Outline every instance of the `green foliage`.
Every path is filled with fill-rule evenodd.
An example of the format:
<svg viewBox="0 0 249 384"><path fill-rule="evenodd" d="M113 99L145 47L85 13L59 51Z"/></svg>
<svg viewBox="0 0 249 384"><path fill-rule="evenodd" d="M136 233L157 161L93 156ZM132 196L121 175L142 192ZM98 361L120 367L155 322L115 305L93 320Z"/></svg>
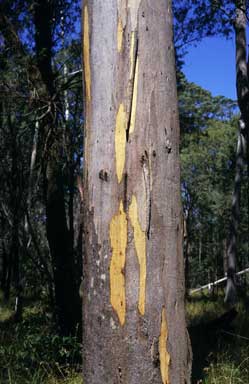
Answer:
<svg viewBox="0 0 249 384"><path fill-rule="evenodd" d="M173 0L174 22L174 36L178 68L182 65L184 59L184 55L187 51L189 45L198 43L202 39L206 37L217 36L223 36L226 38L230 38L234 31L232 22L235 14L235 1L217 0Z"/></svg>
<svg viewBox="0 0 249 384"><path fill-rule="evenodd" d="M189 272L187 278L188 286L194 287L204 284L224 275L224 257L226 253L227 239L229 235L232 196L234 181L238 116L235 102L222 97L214 97L207 91L192 83L188 83L183 75L179 74L178 85L181 133L181 156L182 194L183 208L186 222L185 245L185 257L188 257ZM248 184L246 183L242 186L241 203L241 223L239 231L238 262L238 269L248 266Z"/></svg>
<svg viewBox="0 0 249 384"><path fill-rule="evenodd" d="M226 311L223 294L220 293L214 297L216 299L212 299L207 289L206 291L196 293L192 295L188 300L186 304L186 308L187 324L190 326L197 325L197 324L210 321L221 315Z"/></svg>
<svg viewBox="0 0 249 384"><path fill-rule="evenodd" d="M9 319L6 314L11 313L7 308L1 309L0 336L0 382L8 384L13 383L17 384L32 383L37 384L39 383L52 382L56 383L63 379L63 383L79 383L79 374L81 363L81 346L76 337L62 337L55 333L54 327L50 325L50 319L41 303L37 303L26 308L24 312L23 320L20 324L15 324L10 314Z"/></svg>
<svg viewBox="0 0 249 384"><path fill-rule="evenodd" d="M206 368L207 377L204 379L203 384L222 384L226 383L233 384L249 384L249 378L248 380L249 375L248 362L249 348L243 348L243 356L241 362L232 363L234 356L230 354L232 353L226 352L218 354L216 363L211 363L209 367Z"/></svg>
<svg viewBox="0 0 249 384"><path fill-rule="evenodd" d="M236 101L228 99L222 96L217 96L213 97L211 93L194 83L188 82L186 78L182 72L178 72L177 76L178 86L179 107L181 135L181 146L185 147L192 138L193 134L201 134L207 127L210 121L222 121L227 122L232 119L237 110L237 105Z"/></svg>
<svg viewBox="0 0 249 384"><path fill-rule="evenodd" d="M80 2L68 0L57 2L40 2L50 4L52 13L48 26L52 24L52 42L51 59L55 94L52 98L46 94L44 81L38 67L35 38L43 32L35 30L34 11L39 2L33 0L22 1L16 0L11 2L3 1L0 5L1 10L0 37L1 42L0 63L1 70L0 89L0 174L2 187L0 193L0 229L1 233L0 250L0 287L5 293L6 301L16 286L24 288L26 294L32 291L36 297L49 296L51 305L55 300L55 281L54 274L56 270L54 264L48 244L46 223L48 210L46 193L45 172L47 160L52 147L60 148L54 158L59 165L62 182L61 189L69 235L71 264L75 266L75 278L70 281L80 281L81 271L81 231L80 202L77 186L77 176L82 173L83 142L82 115L81 42L79 24L75 21L80 19ZM47 125L53 113L57 114L49 129ZM42 55L51 50L47 46ZM54 311L59 306L50 305Z"/></svg>
<svg viewBox="0 0 249 384"><path fill-rule="evenodd" d="M188 235L192 245L191 254L192 271L194 271L190 278L192 287L216 277L208 275L208 269L213 270L218 261L219 274L222 275L223 252L224 248L222 243L226 237L229 226L231 199L233 184L233 177L236 135L236 121L228 121L210 120L207 124L207 128L200 133L194 133L189 136L187 145L181 150L182 178L182 188L183 206L186 217L188 217ZM198 277L196 281L194 275Z"/></svg>

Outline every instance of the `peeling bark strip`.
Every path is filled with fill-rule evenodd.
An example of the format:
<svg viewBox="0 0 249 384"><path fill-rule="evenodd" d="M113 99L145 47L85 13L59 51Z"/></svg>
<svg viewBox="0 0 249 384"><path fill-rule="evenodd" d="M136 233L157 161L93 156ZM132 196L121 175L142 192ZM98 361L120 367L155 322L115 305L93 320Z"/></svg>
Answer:
<svg viewBox="0 0 249 384"><path fill-rule="evenodd" d="M116 120L115 141L116 163L116 171L119 184L120 183L122 179L125 162L126 142L126 138L127 120L126 113L124 109L124 105L120 104L117 115Z"/></svg>
<svg viewBox="0 0 249 384"><path fill-rule="evenodd" d="M88 102L91 100L91 81L90 60L90 48L89 27L89 20L88 9L87 5L85 5L84 10L84 30L83 37L84 35L83 48L84 69L85 78L86 98Z"/></svg>
<svg viewBox="0 0 249 384"><path fill-rule="evenodd" d="M130 74L129 79L131 82L134 76L135 68L135 63L137 48L137 37L135 32L133 30L131 33L130 50ZM136 45L135 47L135 43L136 41Z"/></svg>
<svg viewBox="0 0 249 384"><path fill-rule="evenodd" d="M134 133L135 128L136 112L137 104L138 82L139 65L138 54L138 42L137 33L133 31L131 34L130 53L130 72L128 88L128 98L130 104L129 107L129 116L127 125L127 129L126 138L128 143L130 134Z"/></svg>
<svg viewBox="0 0 249 384"><path fill-rule="evenodd" d="M134 133L135 127L136 114L137 102L138 83L139 64L139 62L138 58L136 58L135 71L134 78L134 82L132 94L131 110L130 115L130 120L128 126L128 134L129 132L128 138L131 133Z"/></svg>
<svg viewBox="0 0 249 384"><path fill-rule="evenodd" d="M134 74L132 87L131 98L130 114L127 129L127 140L128 142L131 133L134 133L135 127L136 118L137 104L137 99L138 79L138 57L136 56L135 68L135 72Z"/></svg>
<svg viewBox="0 0 249 384"><path fill-rule="evenodd" d="M126 308L125 297L125 278L124 273L127 242L127 222L126 215L123 208L123 204L121 201L119 210L119 214L113 217L110 226L110 235L112 250L112 255L110 269L110 281L111 303L118 316L121 325L124 325L125 321L125 312ZM146 236L141 228L138 217L138 208L135 196L133 196L131 204L129 208L129 215L134 232L134 242L140 269L139 286L139 295L138 308L141 315L145 315L146 284Z"/></svg>
<svg viewBox="0 0 249 384"><path fill-rule="evenodd" d="M189 350L184 307L184 269L182 247L182 216L180 200L179 131L172 31L171 1L167 0L89 0L83 4L83 22L87 24L84 40L85 50L85 83L86 101L85 158L84 165L85 239L83 293L83 360L84 384L190 384ZM92 97L87 101L87 93Z"/></svg>
<svg viewBox="0 0 249 384"><path fill-rule="evenodd" d="M117 35L117 48L119 53L120 53L122 49L123 35L123 29L122 20L119 16L118 22Z"/></svg>
<svg viewBox="0 0 249 384"><path fill-rule="evenodd" d="M126 215L123 208L123 204L121 200L119 209L119 213L113 217L110 226L110 237L112 249L112 255L110 269L110 287L111 303L118 316L121 325L124 325L125 321L126 304L125 300L125 280L123 271L125 266L125 261L127 242L127 222Z"/></svg>
<svg viewBox="0 0 249 384"><path fill-rule="evenodd" d="M170 384L169 377L169 372L170 356L167 350L168 331L168 327L166 317L166 312L165 308L162 309L161 322L161 331L159 339L159 350L160 368L162 380L163 384Z"/></svg>
<svg viewBox="0 0 249 384"><path fill-rule="evenodd" d="M139 299L138 308L141 315L145 315L145 310L146 288L146 237L145 232L141 228L138 217L138 210L137 201L135 197L136 196L132 196L132 200L131 204L129 208L129 215L133 229L134 233L134 239L135 247L139 264L140 271L139 280Z"/></svg>

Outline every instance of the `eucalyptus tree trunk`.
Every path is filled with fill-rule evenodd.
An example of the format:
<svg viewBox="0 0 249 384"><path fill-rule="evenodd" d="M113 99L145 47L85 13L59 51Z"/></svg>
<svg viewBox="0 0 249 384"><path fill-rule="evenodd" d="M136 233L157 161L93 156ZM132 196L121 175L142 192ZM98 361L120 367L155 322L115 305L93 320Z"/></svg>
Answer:
<svg viewBox="0 0 249 384"><path fill-rule="evenodd" d="M248 143L249 121L249 81L248 73L249 63L247 57L246 26L246 0L236 0L236 16L234 24L236 40L236 83L238 102L241 115L239 123L236 157L236 165L234 185L234 189L232 199L232 205L231 222L228 243L227 266L227 281L225 301L232 304L236 301L236 280L235 282L237 251L237 237L239 224L241 185L243 173L247 161L248 164Z"/></svg>
<svg viewBox="0 0 249 384"><path fill-rule="evenodd" d="M105 0L83 1L84 82L85 96L85 117L84 198L84 239L85 249L83 261L83 356L84 384L162 384L184 384L190 382L191 355L185 320L184 299L184 269L182 245L182 213L180 201L179 133L172 26L171 2L166 0Z"/></svg>

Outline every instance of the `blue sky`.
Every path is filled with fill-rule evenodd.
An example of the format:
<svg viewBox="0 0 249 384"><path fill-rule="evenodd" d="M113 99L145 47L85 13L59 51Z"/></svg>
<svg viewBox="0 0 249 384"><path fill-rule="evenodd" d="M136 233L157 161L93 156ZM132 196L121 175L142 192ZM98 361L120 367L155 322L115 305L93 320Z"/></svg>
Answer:
<svg viewBox="0 0 249 384"><path fill-rule="evenodd" d="M233 39L227 40L223 38L214 37L216 38L206 38L195 47L189 47L188 52L189 52L185 57L185 63L183 70L188 80L195 83L212 92L213 96L222 95L232 99L236 99L235 72L235 44Z"/></svg>

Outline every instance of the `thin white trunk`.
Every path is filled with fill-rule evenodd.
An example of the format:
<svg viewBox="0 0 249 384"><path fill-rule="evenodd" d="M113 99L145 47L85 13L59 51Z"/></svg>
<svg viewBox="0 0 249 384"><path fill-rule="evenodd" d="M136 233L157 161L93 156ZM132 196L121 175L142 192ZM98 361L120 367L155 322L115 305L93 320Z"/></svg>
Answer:
<svg viewBox="0 0 249 384"><path fill-rule="evenodd" d="M205 289L210 289L214 286L218 285L226 281L228 277L226 276L224 277L219 279L211 283L211 282L200 287L193 289L190 290L190 294L196 293ZM236 272L236 276L239 276L249 272L249 268L245 268L247 269L242 270L237 273Z"/></svg>

